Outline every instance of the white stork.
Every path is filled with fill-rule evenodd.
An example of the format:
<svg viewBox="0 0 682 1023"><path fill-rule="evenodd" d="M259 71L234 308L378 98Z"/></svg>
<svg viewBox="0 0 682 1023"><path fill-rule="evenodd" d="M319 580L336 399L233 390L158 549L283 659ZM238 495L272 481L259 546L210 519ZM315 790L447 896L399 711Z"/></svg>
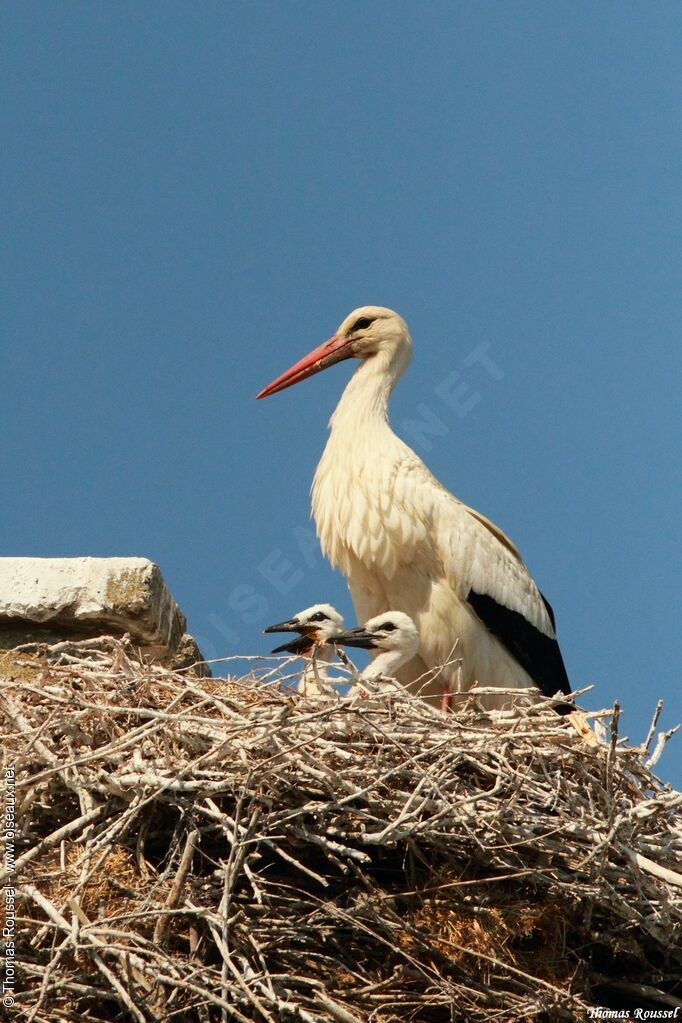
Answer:
<svg viewBox="0 0 682 1023"><path fill-rule="evenodd" d="M330 421L330 435L312 484L312 510L324 554L346 575L359 622L365 621L390 608L404 612L414 620L420 636L419 652L397 672L400 680L414 690L431 670L431 678L420 691L430 702L439 701L444 693L466 692L474 685L519 688L537 687L546 695L571 691L556 637L552 609L540 592L513 543L492 522L454 497L438 482L419 457L390 428L387 411L390 394L409 363L413 344L405 321L388 307L364 306L352 312L333 335L262 390L258 397L269 396L348 358L361 360ZM435 670L453 660L453 650L459 660L439 673ZM504 701L490 701L489 706L504 705Z"/></svg>
<svg viewBox="0 0 682 1023"><path fill-rule="evenodd" d="M304 658L305 664L297 688L298 692L308 697L327 696L334 694L334 690L327 680L327 667L333 659L336 650L330 640L343 630L344 620L340 613L330 604L317 604L296 613L288 620L265 627L264 633L296 632L299 636L294 640L276 647L271 653L287 653Z"/></svg>
<svg viewBox="0 0 682 1023"><path fill-rule="evenodd" d="M419 648L420 640L415 624L409 616L399 611L387 611L369 620L361 627L336 633L334 640L338 645L368 649L376 653L374 658L361 673L360 680L373 682L381 678L396 678L400 668L415 657Z"/></svg>

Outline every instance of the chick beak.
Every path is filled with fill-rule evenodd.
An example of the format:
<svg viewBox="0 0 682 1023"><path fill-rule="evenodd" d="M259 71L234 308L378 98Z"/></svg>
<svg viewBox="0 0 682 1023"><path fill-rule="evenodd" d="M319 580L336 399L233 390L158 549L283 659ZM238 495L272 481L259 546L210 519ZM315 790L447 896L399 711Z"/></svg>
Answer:
<svg viewBox="0 0 682 1023"><path fill-rule="evenodd" d="M334 643L345 646L371 649L375 647L375 636L361 627L337 634L333 638Z"/></svg>
<svg viewBox="0 0 682 1023"><path fill-rule="evenodd" d="M263 629L263 634L296 631L300 631L300 623L295 619L290 619L288 620L273 624Z"/></svg>

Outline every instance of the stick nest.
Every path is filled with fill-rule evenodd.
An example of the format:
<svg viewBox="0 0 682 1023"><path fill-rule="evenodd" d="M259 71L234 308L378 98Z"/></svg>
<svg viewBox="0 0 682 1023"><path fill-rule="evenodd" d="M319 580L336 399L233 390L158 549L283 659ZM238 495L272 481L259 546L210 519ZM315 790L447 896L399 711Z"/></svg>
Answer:
<svg viewBox="0 0 682 1023"><path fill-rule="evenodd" d="M369 1023L465 1021L585 1020L589 1006L670 1008L682 1004L682 902L680 796L659 781L646 764L647 748L625 746L612 726L604 741L590 743L548 703L506 714L482 712L474 699L448 716L406 694L319 701L305 699L253 671L241 679L208 679L143 662L127 640L102 639L37 647L0 664L6 757L17 769L17 1021L113 1021Z"/></svg>

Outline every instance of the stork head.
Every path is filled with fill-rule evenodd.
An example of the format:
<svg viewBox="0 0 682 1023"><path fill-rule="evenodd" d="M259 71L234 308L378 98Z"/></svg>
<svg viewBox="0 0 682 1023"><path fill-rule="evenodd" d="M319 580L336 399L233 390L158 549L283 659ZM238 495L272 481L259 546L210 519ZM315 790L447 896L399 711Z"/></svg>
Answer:
<svg viewBox="0 0 682 1023"><path fill-rule="evenodd" d="M407 325L401 316L393 310L378 306L364 306L356 309L345 318L334 335L288 369L260 392L258 398L266 397L301 381L323 370L336 363L350 358L369 359L380 356L393 368L396 376L403 372L410 360L412 343Z"/></svg>
<svg viewBox="0 0 682 1023"><path fill-rule="evenodd" d="M410 616L398 611L387 611L367 621L362 627L338 633L334 638L334 642L344 646L359 647L373 650L402 654L401 662L411 659L417 652L419 645L419 635L416 627Z"/></svg>
<svg viewBox="0 0 682 1023"><path fill-rule="evenodd" d="M296 632L303 636L310 638L313 643L325 643L343 629L343 619L339 612L332 606L328 604L316 604L299 612L289 619L272 625L264 629L264 633L291 632Z"/></svg>

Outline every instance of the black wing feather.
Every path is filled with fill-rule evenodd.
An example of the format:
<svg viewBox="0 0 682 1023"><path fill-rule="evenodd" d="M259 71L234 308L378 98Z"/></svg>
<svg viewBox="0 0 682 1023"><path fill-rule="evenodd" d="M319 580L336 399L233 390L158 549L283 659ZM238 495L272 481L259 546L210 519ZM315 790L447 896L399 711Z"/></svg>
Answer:
<svg viewBox="0 0 682 1023"><path fill-rule="evenodd" d="M523 615L500 604L488 595L470 590L467 600L477 615L488 629L505 647L526 671L544 695L553 697L558 691L568 694L572 692L557 639L546 636L531 624ZM554 628L554 614L549 604L543 597L551 621ZM557 707L560 713L567 713L573 708L568 705Z"/></svg>

